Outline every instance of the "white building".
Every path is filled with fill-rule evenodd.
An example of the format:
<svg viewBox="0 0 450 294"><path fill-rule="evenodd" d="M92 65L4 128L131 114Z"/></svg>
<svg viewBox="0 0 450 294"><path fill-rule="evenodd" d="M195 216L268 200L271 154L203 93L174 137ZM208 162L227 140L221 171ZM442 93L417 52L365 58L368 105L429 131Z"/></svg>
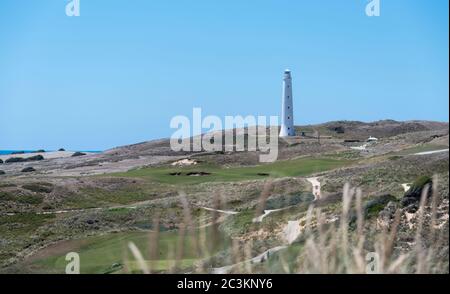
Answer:
<svg viewBox="0 0 450 294"><path fill-rule="evenodd" d="M285 70L284 75L283 84L282 107L281 122L280 137L295 136L294 122L293 113L293 108L292 85L292 81L291 74L290 70Z"/></svg>

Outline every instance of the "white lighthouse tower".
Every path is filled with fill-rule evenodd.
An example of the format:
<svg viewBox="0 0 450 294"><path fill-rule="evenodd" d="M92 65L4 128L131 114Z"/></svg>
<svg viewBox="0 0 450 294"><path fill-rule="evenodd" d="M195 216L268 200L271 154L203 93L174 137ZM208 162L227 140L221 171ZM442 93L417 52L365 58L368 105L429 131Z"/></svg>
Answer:
<svg viewBox="0 0 450 294"><path fill-rule="evenodd" d="M291 74L290 70L285 70L284 74L283 83L282 109L281 120L281 126L279 137L295 136L294 124L293 113L293 108L292 85L292 81Z"/></svg>

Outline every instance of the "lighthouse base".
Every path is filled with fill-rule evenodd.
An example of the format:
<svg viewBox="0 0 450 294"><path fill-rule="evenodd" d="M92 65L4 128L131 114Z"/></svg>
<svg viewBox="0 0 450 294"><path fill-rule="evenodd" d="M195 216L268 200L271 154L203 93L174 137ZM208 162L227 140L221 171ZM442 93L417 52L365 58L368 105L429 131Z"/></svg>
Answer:
<svg viewBox="0 0 450 294"><path fill-rule="evenodd" d="M287 125L282 125L280 129L279 137L286 137L295 136L295 130L293 126L291 127L285 126Z"/></svg>

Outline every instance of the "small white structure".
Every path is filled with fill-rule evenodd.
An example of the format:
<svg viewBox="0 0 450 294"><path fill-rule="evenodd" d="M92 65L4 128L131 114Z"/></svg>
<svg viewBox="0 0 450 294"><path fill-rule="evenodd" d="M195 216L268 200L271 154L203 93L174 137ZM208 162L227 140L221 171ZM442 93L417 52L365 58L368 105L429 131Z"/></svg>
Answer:
<svg viewBox="0 0 450 294"><path fill-rule="evenodd" d="M365 144L361 146L358 146L350 147L351 149L361 151L365 151L367 150L367 146L369 145Z"/></svg>
<svg viewBox="0 0 450 294"><path fill-rule="evenodd" d="M378 140L378 138L370 136L366 141L369 142L377 142Z"/></svg>
<svg viewBox="0 0 450 294"><path fill-rule="evenodd" d="M293 107L292 86L292 82L291 73L288 69L284 71L283 87L282 108L281 121L282 119L280 132L279 137L295 136L294 122L293 113Z"/></svg>

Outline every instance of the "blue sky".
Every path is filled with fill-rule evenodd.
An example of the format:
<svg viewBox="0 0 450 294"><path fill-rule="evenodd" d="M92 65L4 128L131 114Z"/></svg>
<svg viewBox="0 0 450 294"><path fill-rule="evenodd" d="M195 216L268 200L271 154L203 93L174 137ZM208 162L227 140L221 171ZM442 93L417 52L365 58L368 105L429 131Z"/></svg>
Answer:
<svg viewBox="0 0 450 294"><path fill-rule="evenodd" d="M66 17L65 6L70 0L0 0L0 149L56 149L62 147L74 150L101 150L121 145L170 136L174 130L168 125L174 115L192 116L192 107L202 107L204 115L279 115L281 102L281 79L285 67L293 71L294 115L297 124L318 123L333 120L355 120L370 121L389 118L399 120L422 119L448 121L448 73L449 67L448 0L381 0L381 17L367 17L364 10L368 0L146 0L81 0L81 17Z"/></svg>

